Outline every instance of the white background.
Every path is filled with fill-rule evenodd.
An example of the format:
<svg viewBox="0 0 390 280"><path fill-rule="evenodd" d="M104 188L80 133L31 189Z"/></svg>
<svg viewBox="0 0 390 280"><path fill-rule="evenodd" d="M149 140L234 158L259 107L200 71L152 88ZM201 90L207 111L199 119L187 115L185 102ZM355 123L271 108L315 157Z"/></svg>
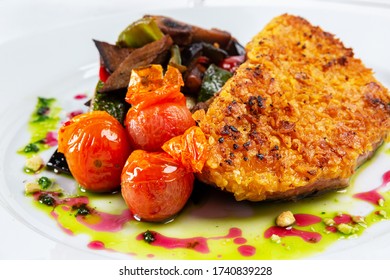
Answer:
<svg viewBox="0 0 390 280"><path fill-rule="evenodd" d="M276 0L0 0L0 43L31 33L58 27L74 22L81 22L87 19L126 11L133 12L138 10L153 9L165 9L185 7L201 5L207 6L230 5L253 5L254 3L269 2L287 2ZM356 3L361 2L363 6L366 3L375 3L381 5L390 5L390 0L309 0L317 2L347 2ZM292 1L286 1L291 3Z"/></svg>

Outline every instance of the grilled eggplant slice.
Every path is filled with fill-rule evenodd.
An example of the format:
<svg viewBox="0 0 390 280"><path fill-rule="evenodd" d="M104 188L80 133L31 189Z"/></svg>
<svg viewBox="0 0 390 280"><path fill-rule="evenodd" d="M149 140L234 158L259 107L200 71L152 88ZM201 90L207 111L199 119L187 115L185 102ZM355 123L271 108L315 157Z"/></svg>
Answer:
<svg viewBox="0 0 390 280"><path fill-rule="evenodd" d="M167 60L169 55L169 51L173 43L172 39L169 35L165 35L162 39L155 41L144 46L136 49L129 55L126 58L119 66L110 76L106 81L103 87L99 92L104 93L108 92L127 88L129 82L132 69L139 67L146 66L150 64L163 64Z"/></svg>
<svg viewBox="0 0 390 280"><path fill-rule="evenodd" d="M48 168L56 173L61 173L71 175L70 169L69 168L65 157L63 153L58 152L57 148L49 160L46 165Z"/></svg>
<svg viewBox="0 0 390 280"><path fill-rule="evenodd" d="M179 21L168 17L156 15L146 15L145 18L150 17L154 19L161 31L165 34L169 34L177 45L185 46L197 42L204 42L213 44L216 43L222 48L227 47L232 39L232 35L228 32L213 28L214 29L206 29L202 28Z"/></svg>
<svg viewBox="0 0 390 280"><path fill-rule="evenodd" d="M99 52L101 58L106 69L111 73L113 73L125 59L128 55L134 51L134 49L132 48L124 48L104 42L96 40L93 40Z"/></svg>

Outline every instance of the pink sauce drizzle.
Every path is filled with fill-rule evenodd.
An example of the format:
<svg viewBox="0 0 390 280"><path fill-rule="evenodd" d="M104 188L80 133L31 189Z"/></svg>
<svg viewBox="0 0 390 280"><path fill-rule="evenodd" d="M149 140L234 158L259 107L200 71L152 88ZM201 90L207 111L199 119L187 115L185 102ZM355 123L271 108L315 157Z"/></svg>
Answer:
<svg viewBox="0 0 390 280"><path fill-rule="evenodd" d="M51 131L53 132L48 132L46 136L44 141L46 142L44 143L50 146L53 147L58 145L57 136L57 132L55 132Z"/></svg>
<svg viewBox="0 0 390 280"><path fill-rule="evenodd" d="M308 214L294 214L295 219L296 221L296 225L302 227L303 227L315 224L320 222L323 220L319 217L314 215Z"/></svg>
<svg viewBox="0 0 390 280"><path fill-rule="evenodd" d="M97 231L112 232L116 232L120 231L123 227L125 223L133 219L131 212L127 209L125 209L121 214L117 215L101 212L95 211L91 214L94 215L99 216L100 220L98 223L88 223L88 220L83 216L79 215L76 217L77 221L93 230Z"/></svg>
<svg viewBox="0 0 390 280"><path fill-rule="evenodd" d="M210 252L208 245L208 240L229 239L235 238L233 239L239 242L235 244L244 244L241 242L246 242L246 239L241 237L243 232L237 228L231 228L227 235L214 237L203 237L181 238L176 238L165 236L157 232L153 232L154 241L149 245L162 247L168 249L182 248L196 251L200 253L206 254ZM242 245L238 247L238 251L241 255L246 256L251 256L255 254L256 248L252 246L248 245ZM137 236L136 240L144 240L143 233L142 233Z"/></svg>
<svg viewBox="0 0 390 280"><path fill-rule="evenodd" d="M39 201L40 196L43 195L47 195L53 198L54 199L54 203L53 207L55 207L59 205L63 205L72 206L83 203L88 203L88 201L89 201L87 197L78 197L61 199L59 198L60 194L61 193L56 192L38 191L39 192L35 192L33 195L34 200Z"/></svg>
<svg viewBox="0 0 390 280"><path fill-rule="evenodd" d="M236 238L232 241L236 244L244 244L248 241L244 238L242 237L238 237Z"/></svg>
<svg viewBox="0 0 390 280"><path fill-rule="evenodd" d="M289 227L286 228L277 226L272 226L264 232L264 238L269 238L273 235L276 235L280 237L294 236L302 238L305 241L311 243L316 243L320 241L322 237L320 233L314 232L305 231ZM322 218L314 215L308 214L294 214L295 224L300 227L310 226L311 225L316 224L322 221Z"/></svg>
<svg viewBox="0 0 390 280"><path fill-rule="evenodd" d="M238 252L243 256L248 257L253 256L256 252L256 248L252 246L248 245L243 245L238 248Z"/></svg>
<svg viewBox="0 0 390 280"><path fill-rule="evenodd" d="M382 176L382 184L378 187L370 191L358 193L352 196L355 198L371 203L377 205L379 205L379 201L380 199L384 199L382 195L379 192L379 190L387 185L390 181L390 171L386 171Z"/></svg>
<svg viewBox="0 0 390 280"><path fill-rule="evenodd" d="M233 238L240 237L242 236L242 232L241 229L237 228L231 228L230 227L229 232L227 235L219 237L211 237L208 239L218 239Z"/></svg>
<svg viewBox="0 0 390 280"><path fill-rule="evenodd" d="M87 245L88 248L94 250L105 250L110 252L114 252L116 251L109 248L108 249L104 243L104 242L97 240L92 240L94 241L90 241ZM134 253L128 253L128 255L133 256L137 255Z"/></svg>
<svg viewBox="0 0 390 280"><path fill-rule="evenodd" d="M83 114L83 110L77 110L73 111L67 114L67 116L70 120L71 119L76 116L82 114Z"/></svg>
<svg viewBox="0 0 390 280"><path fill-rule="evenodd" d="M379 199L383 199L383 195L379 194L377 189L375 189L367 192L358 193L354 195L353 196L353 197L373 204L378 204Z"/></svg>
<svg viewBox="0 0 390 280"><path fill-rule="evenodd" d="M342 214L342 215L335 216L333 219L334 221L337 225L342 223L347 224L352 222L352 217L350 215L346 214Z"/></svg>
<svg viewBox="0 0 390 280"><path fill-rule="evenodd" d="M338 216L333 217L333 219L336 225L343 224L347 224L354 223L352 218L353 217L347 214L342 214L340 215L336 215ZM337 233L338 231L337 227L333 225L331 226L326 226L325 229L330 232L333 233Z"/></svg>
<svg viewBox="0 0 390 280"><path fill-rule="evenodd" d="M240 245L237 250L243 256L253 256L256 252L256 248L249 245L243 245L248 241L242 235L242 231L237 228L231 228L226 236L211 237L175 238L165 236L157 232L153 232L155 240L150 244L154 246L159 246L167 249L182 248L190 249L202 253L209 253L208 240L225 239L233 238L234 243ZM100 212L95 212L101 219L99 223L93 224L87 223L83 216L77 216L77 220L81 223L97 231L111 231L113 232L121 230L126 222L132 219L131 211L125 209L121 214L116 215ZM285 228L276 226L272 226L264 232L264 237L269 238L274 234L281 237L292 236L300 237L305 241L311 243L316 243L320 241L322 237L320 233L300 230L293 228ZM55 205L51 213L52 217L56 219L59 226L67 233L71 235L74 233L68 229L63 227L58 221L58 214L54 212L54 208L59 205L63 205L63 210L72 210L71 206L76 206L82 204L87 204L89 201L87 197L79 197L60 199L57 193L49 193L55 200ZM390 182L390 170L382 175L382 184L373 190L355 194L354 197L374 204L378 204L379 199L383 198L378 191ZM301 227L313 225L323 220L315 215L305 214L295 214L296 225ZM346 223L347 224L352 222L352 216L345 214L333 217L336 224ZM91 249L100 250L106 249L103 242L95 240L90 242L87 246ZM326 229L331 232L337 232L336 226L327 226ZM46 192L39 192L34 195L35 200L39 200L39 196ZM143 234L137 235L137 240L143 240ZM155 257L149 253L148 258Z"/></svg>
<svg viewBox="0 0 390 280"><path fill-rule="evenodd" d="M338 231L336 227L334 226L326 226L326 230L330 232L335 233Z"/></svg>
<svg viewBox="0 0 390 280"><path fill-rule="evenodd" d="M98 222L93 223L89 223L86 217L87 216L79 215L76 216L76 220L80 223L96 231L112 232L116 232L121 230L126 222L133 219L131 212L126 208L122 213L118 215L107 213L102 212L94 210L88 215L93 215L98 216ZM72 232L64 228L58 221L58 215L55 211L55 207L61 206L64 211L71 211L73 206L87 205L89 201L89 198L84 196L66 198L62 199L59 198L59 193L51 192L46 192L42 191L34 194L33 196L36 201L38 201L41 195L50 195L54 200L53 210L51 212L51 216L57 220L57 222L62 229L69 234L73 234Z"/></svg>
<svg viewBox="0 0 390 280"><path fill-rule="evenodd" d="M93 240L95 241L91 241L87 246L88 248L96 250L102 250L106 249L105 244L101 241Z"/></svg>
<svg viewBox="0 0 390 280"><path fill-rule="evenodd" d="M320 241L322 237L319 233L315 232L311 232L300 230L293 228L287 228L275 226L272 226L265 231L264 236L265 238L269 238L274 234L279 236L280 237L294 236L302 238L305 241L311 243L316 243Z"/></svg>
<svg viewBox="0 0 390 280"><path fill-rule="evenodd" d="M183 238L178 238L168 237L161 234L157 232L153 232L155 240L149 245L162 247L168 249L180 248L184 248L191 249L204 254L209 253L209 249L207 243L207 238L203 237ZM143 240L143 234L141 234L137 236L137 240Z"/></svg>
<svg viewBox="0 0 390 280"><path fill-rule="evenodd" d="M87 94L83 93L79 93L81 94L78 94L74 96L74 99L78 100L87 98Z"/></svg>

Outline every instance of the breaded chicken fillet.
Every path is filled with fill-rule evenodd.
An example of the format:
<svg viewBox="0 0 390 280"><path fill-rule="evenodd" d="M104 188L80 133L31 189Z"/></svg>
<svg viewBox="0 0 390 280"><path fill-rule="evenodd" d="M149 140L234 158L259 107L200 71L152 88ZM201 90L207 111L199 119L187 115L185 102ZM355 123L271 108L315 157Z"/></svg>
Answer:
<svg viewBox="0 0 390 280"><path fill-rule="evenodd" d="M372 71L364 66L360 59L355 58L352 49L346 47L333 35L322 30L300 17L285 14L275 18L246 45L247 61L241 65L233 77L228 81L209 107L205 115L197 112L199 126L205 134L210 145L210 154L198 179L204 182L233 193L237 200L259 201L264 200L295 199L326 190L332 190L346 187L352 174L386 139L390 130L390 92L374 78Z"/></svg>

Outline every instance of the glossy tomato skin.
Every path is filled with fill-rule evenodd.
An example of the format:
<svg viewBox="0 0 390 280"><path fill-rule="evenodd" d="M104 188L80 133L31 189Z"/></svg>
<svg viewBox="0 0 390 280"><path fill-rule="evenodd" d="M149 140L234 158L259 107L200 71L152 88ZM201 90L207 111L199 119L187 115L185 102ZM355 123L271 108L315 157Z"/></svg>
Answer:
<svg viewBox="0 0 390 280"><path fill-rule="evenodd" d="M119 190L121 173L127 158L131 152L131 148L126 130L117 120L106 112L99 111L96 111L76 116L59 130L59 143L58 150L64 154L72 174L75 179L84 189L95 192L111 192Z"/></svg>
<svg viewBox="0 0 390 280"><path fill-rule="evenodd" d="M148 152L141 150L136 150L130 155L122 172L121 193L126 203L136 219L143 221L158 222L163 222L168 220L177 214L185 205L193 190L194 176L192 172L188 172L180 163L164 152Z"/></svg>
<svg viewBox="0 0 390 280"><path fill-rule="evenodd" d="M147 107L140 110L130 109L127 114L125 122L125 125L129 135L131 144L134 149L140 149L148 151L161 151L161 146L168 140L175 136L183 134L188 128L195 125L195 121L192 117L191 113L186 106L168 102L168 103L155 104Z"/></svg>

